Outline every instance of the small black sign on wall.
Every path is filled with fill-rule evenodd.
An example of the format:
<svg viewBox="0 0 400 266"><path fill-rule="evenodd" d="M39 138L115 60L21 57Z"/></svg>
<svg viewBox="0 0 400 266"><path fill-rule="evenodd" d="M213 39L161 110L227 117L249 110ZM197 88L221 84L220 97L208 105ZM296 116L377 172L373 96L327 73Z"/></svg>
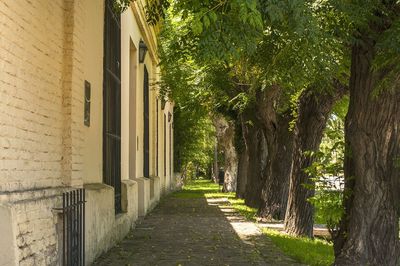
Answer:
<svg viewBox="0 0 400 266"><path fill-rule="evenodd" d="M84 105L84 125L88 127L90 126L90 111L91 93L91 84L87 81L85 79L84 88L85 86Z"/></svg>

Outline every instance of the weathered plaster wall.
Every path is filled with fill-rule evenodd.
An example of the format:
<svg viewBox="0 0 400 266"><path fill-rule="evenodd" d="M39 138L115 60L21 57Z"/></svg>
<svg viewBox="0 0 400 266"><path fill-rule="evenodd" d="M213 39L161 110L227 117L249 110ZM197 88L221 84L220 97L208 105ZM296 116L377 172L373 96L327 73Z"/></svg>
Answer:
<svg viewBox="0 0 400 266"><path fill-rule="evenodd" d="M7 195L1 195L0 200L0 212L6 216L0 216L1 231L0 246L7 252L0 256L0 265L57 265L59 248L58 244L60 231L57 229L61 221L59 214L52 208L60 207L61 201L60 195L64 189L56 188L45 190L44 189L21 192L17 192Z"/></svg>
<svg viewBox="0 0 400 266"><path fill-rule="evenodd" d="M97 257L112 247L125 236L134 225L138 217L138 211L137 206L138 198L137 183L133 181L127 180L128 181L123 181L122 188L123 197L124 199L122 203L124 213L115 215L114 208L114 195L112 187L102 184L88 184L84 186L86 190L87 199L86 208L86 226L87 230L86 235L86 263L90 263Z"/></svg>
<svg viewBox="0 0 400 266"><path fill-rule="evenodd" d="M83 152L84 162L83 178L85 183L103 183L102 175L103 165L102 161L103 127L103 80L104 26L104 0L86 0L82 2L85 12L83 34L83 76L91 85L91 100L90 127L84 127L84 135L85 139ZM82 88L83 91L83 83Z"/></svg>
<svg viewBox="0 0 400 266"><path fill-rule="evenodd" d="M173 105L171 102L167 102L164 111L165 116L166 114L166 138L162 140L166 142L166 163L165 168L166 172L165 177L165 191L169 191L174 188L176 182L174 181L173 174L174 171L172 162L173 160L173 118L172 116L170 121L168 121L168 117L169 113L173 114ZM163 170L164 172L164 167Z"/></svg>
<svg viewBox="0 0 400 266"><path fill-rule="evenodd" d="M16 265L19 261L17 257L16 232L16 227L13 221L15 218L15 213L9 205L0 206L0 228L3 228L2 235L0 239L0 259L1 257L0 264L2 266L12 265Z"/></svg>

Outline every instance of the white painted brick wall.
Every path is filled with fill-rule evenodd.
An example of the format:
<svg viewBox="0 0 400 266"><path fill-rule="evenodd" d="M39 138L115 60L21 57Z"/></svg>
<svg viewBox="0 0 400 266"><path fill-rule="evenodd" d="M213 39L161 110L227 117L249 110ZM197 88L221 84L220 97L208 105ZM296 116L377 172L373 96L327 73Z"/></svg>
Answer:
<svg viewBox="0 0 400 266"><path fill-rule="evenodd" d="M0 2L0 140L0 191L20 190L31 188L61 185L62 129L62 90L61 86L63 55L63 0L47 1L26 1L4 0Z"/></svg>
<svg viewBox="0 0 400 266"><path fill-rule="evenodd" d="M82 182L82 152L83 136L82 131L83 101L82 44L80 40L83 13L81 1L63 0L41 0L29 1L1 0L0 5L0 170L0 191L11 191L73 184L79 186Z"/></svg>
<svg viewBox="0 0 400 266"><path fill-rule="evenodd" d="M56 187L65 186L82 186L83 106L83 96L82 45L81 38L84 12L81 0L0 0L0 204L7 201L16 214L14 221L16 228L17 257L20 265L56 265L58 242L57 230L58 216L53 210L59 202L59 197L62 191Z"/></svg>

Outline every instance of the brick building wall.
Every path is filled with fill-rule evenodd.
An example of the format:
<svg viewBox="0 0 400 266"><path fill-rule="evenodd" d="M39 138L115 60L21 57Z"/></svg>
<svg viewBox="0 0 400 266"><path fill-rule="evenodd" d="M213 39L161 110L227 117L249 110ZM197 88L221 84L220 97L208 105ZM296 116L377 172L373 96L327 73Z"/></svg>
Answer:
<svg viewBox="0 0 400 266"><path fill-rule="evenodd" d="M150 180L142 177L143 161L142 155L143 117L142 89L144 64L139 64L137 58L137 44L143 38L150 47L145 63L152 76L156 76L157 54L155 50L155 35L145 21L142 1L137 1L121 16L122 34L122 66L121 89L123 97L121 108L122 132L122 198L123 212L116 217L114 207L114 188L103 183L102 168L103 74L103 42L104 0L0 0L0 265L59 265L62 218L53 208L60 207L62 193L77 187L86 187L86 264L90 264L94 259L125 236L134 225L139 215L143 215L156 204L160 195L160 177L154 177ZM92 83L91 116L91 127L85 127L83 123L84 79ZM159 173L162 174L163 154L163 116L173 109L168 103L165 110L159 110ZM151 118L152 158L152 174L155 174L155 109L154 105ZM169 187L171 177L162 177L162 187ZM151 92L151 104L155 103L156 91ZM137 139L141 144L136 147Z"/></svg>
<svg viewBox="0 0 400 266"><path fill-rule="evenodd" d="M63 129L62 90L63 48L64 33L63 16L63 1L23 1L5 0L0 2L0 65L1 69L0 76L0 139L1 143L0 156L0 191L7 191L23 190L33 188L53 187L61 185L60 178L62 169L61 164L63 150L61 137Z"/></svg>
<svg viewBox="0 0 400 266"><path fill-rule="evenodd" d="M55 187L71 183L78 185L81 178L82 159L81 148L83 140L82 135L82 76L80 66L82 53L79 40L80 20L79 16L83 11L80 6L80 1L65 0L45 1L25 1L5 0L0 2L0 65L1 69L0 82L0 191L9 191Z"/></svg>
<svg viewBox="0 0 400 266"><path fill-rule="evenodd" d="M82 1L64 0L41 0L29 1L1 0L0 5L0 179L0 202L2 209L7 209L11 214L12 233L16 247L13 254L0 254L6 260L0 259L0 265L10 265L10 260L22 265L56 265L58 260L58 251L59 215L52 210L60 204L60 196L67 186L82 186L82 148L83 94L82 90L83 76L81 67L82 47L80 40L83 12L81 5Z"/></svg>
<svg viewBox="0 0 400 266"><path fill-rule="evenodd" d="M84 141L83 126L83 84L84 82L82 64L84 50L83 49L82 37L84 24L83 21L84 16L83 1L69 0L64 0L64 14L63 18L64 22L63 76L62 81L63 100L62 104L63 108L63 133L62 137L63 143L63 154L62 158L63 180L65 185L82 186L83 155L83 145Z"/></svg>

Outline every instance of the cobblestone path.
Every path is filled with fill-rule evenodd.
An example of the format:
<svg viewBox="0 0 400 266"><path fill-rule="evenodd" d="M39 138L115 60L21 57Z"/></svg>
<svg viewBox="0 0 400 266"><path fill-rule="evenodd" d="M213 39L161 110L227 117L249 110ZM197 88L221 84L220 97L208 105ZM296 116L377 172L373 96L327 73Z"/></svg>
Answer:
<svg viewBox="0 0 400 266"><path fill-rule="evenodd" d="M230 207L226 199L213 199L208 201L204 198L177 198L172 196L163 199L157 207L117 246L99 258L93 265L132 265L225 265L298 265L294 261L285 256L267 237L261 235L260 229L253 223L246 221Z"/></svg>

